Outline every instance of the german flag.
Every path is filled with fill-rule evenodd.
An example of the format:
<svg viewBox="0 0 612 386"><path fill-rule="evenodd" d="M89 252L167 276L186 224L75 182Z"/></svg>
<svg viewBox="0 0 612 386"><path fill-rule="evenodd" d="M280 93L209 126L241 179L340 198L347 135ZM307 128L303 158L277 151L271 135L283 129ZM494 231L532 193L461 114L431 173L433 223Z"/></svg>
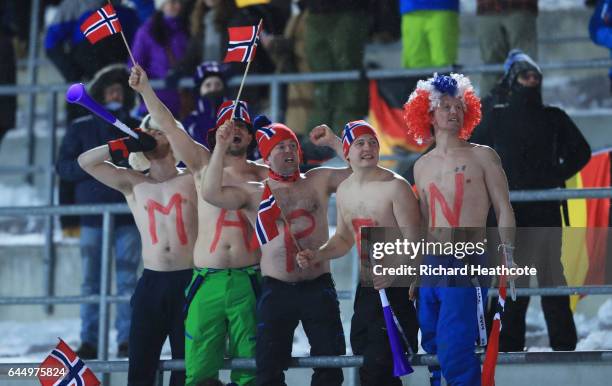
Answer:
<svg viewBox="0 0 612 386"><path fill-rule="evenodd" d="M608 233L607 229L610 224L610 199L574 199L568 201L569 227L565 227L563 234L562 261L568 286L603 285L606 280L607 240ZM610 187L611 175L610 148L603 151L594 153L589 162L580 172L566 182L566 188L591 188ZM573 296L571 305L574 310L579 297Z"/></svg>
<svg viewBox="0 0 612 386"><path fill-rule="evenodd" d="M406 78L401 78L397 79L369 80L369 93L370 97L369 108L369 123L376 129L379 139L381 155L394 155L396 151L415 152L423 152L427 146L419 145L411 138L406 135L406 128L404 122L402 108L410 93L414 88L418 79Z"/></svg>

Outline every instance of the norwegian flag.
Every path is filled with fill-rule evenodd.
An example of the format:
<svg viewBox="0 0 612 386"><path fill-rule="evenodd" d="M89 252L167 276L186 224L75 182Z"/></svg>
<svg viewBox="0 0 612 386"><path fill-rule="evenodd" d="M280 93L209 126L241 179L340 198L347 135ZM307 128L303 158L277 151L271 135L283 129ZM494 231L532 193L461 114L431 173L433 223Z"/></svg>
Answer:
<svg viewBox="0 0 612 386"><path fill-rule="evenodd" d="M502 327L501 322L501 316L503 315L507 291L506 286L506 280L505 276L502 276L500 282L497 311L495 314L484 361L483 365L481 381L482 386L495 386L495 371L499 350L499 338Z"/></svg>
<svg viewBox="0 0 612 386"><path fill-rule="evenodd" d="M229 39L227 52L225 57L224 62L241 62L245 63L250 62L254 59L259 39L259 34L261 25L261 21L258 26L252 26L232 27L228 28Z"/></svg>
<svg viewBox="0 0 612 386"><path fill-rule="evenodd" d="M99 386L100 382L95 375L66 343L60 338L58 345L52 350L47 358L39 366L41 370L38 376L42 386Z"/></svg>
<svg viewBox="0 0 612 386"><path fill-rule="evenodd" d="M121 31L122 30L120 22L117 16L116 12L111 4L109 4L96 11L85 20L81 26L80 29L87 39L93 44L105 38Z"/></svg>
<svg viewBox="0 0 612 386"><path fill-rule="evenodd" d="M262 246L274 238L279 235L279 233L276 221L281 215L281 210L277 203L273 194L267 183L266 183L258 211L256 222L256 235L260 246Z"/></svg>

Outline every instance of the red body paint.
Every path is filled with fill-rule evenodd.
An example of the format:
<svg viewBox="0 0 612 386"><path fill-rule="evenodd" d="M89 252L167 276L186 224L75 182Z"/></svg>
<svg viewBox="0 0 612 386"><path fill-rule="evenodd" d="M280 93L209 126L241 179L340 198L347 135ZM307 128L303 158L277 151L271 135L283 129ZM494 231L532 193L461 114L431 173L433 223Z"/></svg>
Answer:
<svg viewBox="0 0 612 386"><path fill-rule="evenodd" d="M306 218L310 223L306 228L293 234L296 240L302 239L308 236L314 232L316 226L316 222L314 216L304 209L298 209L291 212L287 217L287 222L291 223L291 221L301 217ZM288 224L284 224L284 241L286 249L286 272L292 272L295 268L295 256L297 253L297 248L293 240L290 235L290 230ZM315 267L319 267L321 265L316 263Z"/></svg>
<svg viewBox="0 0 612 386"><path fill-rule="evenodd" d="M250 251L249 244L249 238L248 233L250 225L245 217L240 210L236 211L229 211L226 209L222 209L217 219L215 230L215 234L212 242L210 248L210 253L214 253L217 247L221 234L223 227L237 227L241 229L245 247ZM226 217L229 212L235 212L237 216L238 220L227 220Z"/></svg>
<svg viewBox="0 0 612 386"><path fill-rule="evenodd" d="M372 219L366 218L355 218L351 221L353 228L354 232L354 236L356 243L358 254L361 260L368 260L368 254L362 255L361 250L361 227L372 227L377 225L376 221Z"/></svg>
<svg viewBox="0 0 612 386"><path fill-rule="evenodd" d="M453 209L451 210L447 202L437 186L433 183L429 183L430 208L431 228L435 227L436 223L436 201L440 202L441 209L444 216L451 227L458 227L459 225L463 199L464 189L464 173L455 173L455 192L453 205Z"/></svg>
<svg viewBox="0 0 612 386"><path fill-rule="evenodd" d="M149 230L153 246L158 242L155 215L155 210L159 211L163 215L168 215L174 206L176 210L176 231L181 245L185 245L188 241L183 220L182 203L183 198L179 193L175 193L170 199L168 205L164 206L158 202L152 199L147 200L147 208L149 223Z"/></svg>

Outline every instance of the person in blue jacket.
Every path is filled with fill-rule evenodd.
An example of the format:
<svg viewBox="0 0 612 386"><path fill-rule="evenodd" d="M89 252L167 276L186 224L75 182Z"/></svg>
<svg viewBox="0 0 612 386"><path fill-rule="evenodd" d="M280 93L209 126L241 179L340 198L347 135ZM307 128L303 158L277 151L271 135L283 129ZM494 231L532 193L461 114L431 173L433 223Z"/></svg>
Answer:
<svg viewBox="0 0 612 386"><path fill-rule="evenodd" d="M589 34L592 41L596 44L608 48L612 58L612 0L598 0L596 7L589 23ZM612 93L612 67L611 67L608 74L610 81L610 90Z"/></svg>
<svg viewBox="0 0 612 386"><path fill-rule="evenodd" d="M78 166L77 158L81 153L126 135L111 125L92 114L75 120L69 127L60 148L56 169L61 179L67 180L75 183L75 192L76 204L92 204L125 203L125 198L121 193L100 183ZM141 246L140 237L132 215L115 215L112 242L115 253L117 295L132 295L137 281L137 271L141 256ZM99 103L128 126L134 128L140 123L129 116L129 111L134 105L135 94L127 85L128 76L127 67L121 63L103 68L93 79L88 90L91 97ZM102 245L102 215L81 216L80 246L82 261L82 276L81 295L99 295ZM99 315L97 304L82 304L81 309L81 345L76 353L83 359L92 359L97 357L98 327ZM131 314L130 303L118 303L117 308L115 326L117 330L118 356L127 356Z"/></svg>

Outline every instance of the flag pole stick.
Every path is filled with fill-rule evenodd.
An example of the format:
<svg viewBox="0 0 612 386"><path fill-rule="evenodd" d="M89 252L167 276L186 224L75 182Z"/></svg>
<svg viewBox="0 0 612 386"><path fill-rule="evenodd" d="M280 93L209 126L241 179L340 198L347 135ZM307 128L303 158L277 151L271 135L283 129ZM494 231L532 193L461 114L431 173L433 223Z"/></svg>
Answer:
<svg viewBox="0 0 612 386"><path fill-rule="evenodd" d="M247 63L241 82L238 92L237 96L234 102L233 111L236 107L241 95L246 77L250 67L251 61L250 59ZM263 19L260 19L257 29L256 34L257 38L256 39L256 42L258 38L261 30Z"/></svg>
<svg viewBox="0 0 612 386"><path fill-rule="evenodd" d="M135 61L132 53L126 38L123 32L123 30L121 30L120 33L122 37L124 43L132 62L133 67L134 66L136 65L136 61ZM111 0L108 0L108 3L112 6ZM117 17L118 19L118 14Z"/></svg>

